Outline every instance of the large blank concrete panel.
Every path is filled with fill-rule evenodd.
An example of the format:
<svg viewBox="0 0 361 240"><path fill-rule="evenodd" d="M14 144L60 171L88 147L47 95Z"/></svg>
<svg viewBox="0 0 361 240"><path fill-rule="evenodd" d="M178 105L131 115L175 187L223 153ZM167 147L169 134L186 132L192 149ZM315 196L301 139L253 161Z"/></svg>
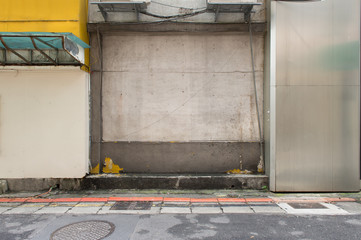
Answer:
<svg viewBox="0 0 361 240"><path fill-rule="evenodd" d="M265 88L269 93L266 108L269 106L270 115L264 119L270 122L267 137L266 148L269 155L271 167L274 167L274 176L271 169L270 185L272 190L277 191L357 191L361 188L359 184L360 174L360 73L359 69L360 41L360 1L356 0L345 1L339 0L330 0L305 3L271 1L271 6L270 63L270 85Z"/></svg>
<svg viewBox="0 0 361 240"><path fill-rule="evenodd" d="M103 141L180 141L184 142L195 141L231 141L250 142L259 140L252 74L249 39L248 34L233 33L211 34L171 34L161 33L147 34L143 33L131 34L114 34L103 34L103 56L104 60L103 87ZM262 35L255 35L254 42L256 69L256 75L259 92L259 102L262 103L263 55L263 49L264 39Z"/></svg>
<svg viewBox="0 0 361 240"><path fill-rule="evenodd" d="M88 169L88 143L89 139L88 110L88 74L76 67L17 67L7 67L0 70L0 178L72 178L83 177Z"/></svg>

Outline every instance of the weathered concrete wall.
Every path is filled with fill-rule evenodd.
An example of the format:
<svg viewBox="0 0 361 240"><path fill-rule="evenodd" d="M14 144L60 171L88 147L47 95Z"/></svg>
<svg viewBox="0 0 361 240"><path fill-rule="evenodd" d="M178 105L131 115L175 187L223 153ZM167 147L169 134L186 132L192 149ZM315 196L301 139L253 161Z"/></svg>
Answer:
<svg viewBox="0 0 361 240"><path fill-rule="evenodd" d="M171 0L158 0L149 2L147 7L146 12L151 14L163 16L170 16L201 12L207 8L207 0L179 0L175 1ZM177 22L196 22L200 23L213 22L215 21L215 13L209 12L204 12L193 16L173 18L170 20ZM266 22L265 4L266 0L241 0L244 2L255 2L264 3L260 6L255 6L252 16L252 20L255 22ZM123 13L108 13L108 22L136 22L137 18L135 13L121 12ZM90 2L98 2L98 0L89 0L89 23L104 22L104 19L98 7ZM244 22L244 17L242 13L220 13L217 22L227 23ZM143 14L139 14L139 22L150 22L169 21L169 19L163 19L150 16ZM215 2L232 2L232 0L223 0Z"/></svg>
<svg viewBox="0 0 361 240"><path fill-rule="evenodd" d="M89 121L88 112L88 85L89 75L78 67L2 67L0 73L0 178L66 178L83 177L88 170Z"/></svg>
<svg viewBox="0 0 361 240"><path fill-rule="evenodd" d="M182 0L178 1L161 0L149 2L146 12L161 16L179 15L204 11L191 17L178 17L168 20L141 14L138 22L135 13L109 13L106 23L96 5L89 4L89 28L91 33L92 97L92 166L103 162L105 157L110 157L128 172L223 172L232 168L240 168L240 156L242 156L243 167L254 171L259 160L259 137L252 72L248 26L242 13L221 13L215 25L215 13L205 11L206 0ZM266 17L264 0L254 0L264 4L255 7L252 15L254 39L256 79L262 120L264 39ZM103 69L99 66L103 59Z"/></svg>
<svg viewBox="0 0 361 240"><path fill-rule="evenodd" d="M103 54L104 58L103 89L103 141L180 141L184 142L195 141L235 141L248 142L259 141L253 83L249 41L249 35L240 33L214 34L109 34L103 35ZM257 80L259 92L259 102L262 103L263 63L263 35L256 35L254 40Z"/></svg>
<svg viewBox="0 0 361 240"><path fill-rule="evenodd" d="M230 169L240 168L241 163L243 169L253 170L257 168L259 157L260 147L259 143L231 142L192 142L172 143L160 142L156 143L144 142L107 142L102 144L102 159L109 157L126 172L137 173L224 173Z"/></svg>

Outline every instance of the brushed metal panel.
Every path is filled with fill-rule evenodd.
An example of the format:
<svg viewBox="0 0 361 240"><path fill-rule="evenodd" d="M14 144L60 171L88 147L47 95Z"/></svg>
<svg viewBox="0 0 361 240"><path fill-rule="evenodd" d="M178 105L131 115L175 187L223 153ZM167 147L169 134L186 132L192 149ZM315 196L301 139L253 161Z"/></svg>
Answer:
<svg viewBox="0 0 361 240"><path fill-rule="evenodd" d="M271 93L270 100L275 99L275 103L270 105L270 111L275 113L276 117L270 128L275 130L275 141L271 142L271 148L275 147L276 191L359 191L360 165L360 87L359 55L360 51L360 0L351 0L346 3L341 0L326 0L328 1L306 3L276 2L276 10L271 13L276 35L276 66L269 71L276 76L275 86L270 88L276 91Z"/></svg>
<svg viewBox="0 0 361 240"><path fill-rule="evenodd" d="M307 3L277 2L277 69L278 73L276 85L301 85L305 86L310 85L359 85L358 72L359 62L359 16L360 12L359 1L352 0L345 3L341 0L330 0ZM354 74L346 78L342 77L345 71Z"/></svg>
<svg viewBox="0 0 361 240"><path fill-rule="evenodd" d="M276 129L276 167L277 191L332 191L332 154L330 151L332 131L329 119L331 111L331 92L330 87L298 86L281 86L277 88L277 107L276 114L277 118Z"/></svg>
<svg viewBox="0 0 361 240"><path fill-rule="evenodd" d="M360 169L359 165L360 161L360 145L359 141L360 137L360 125L359 121L360 111L359 99L360 93L360 87L344 86L342 87L336 87L332 88L332 95L331 104L332 110L330 114L332 140L332 144L329 149L332 153L332 167L333 191L355 191L360 189L359 183L360 175Z"/></svg>

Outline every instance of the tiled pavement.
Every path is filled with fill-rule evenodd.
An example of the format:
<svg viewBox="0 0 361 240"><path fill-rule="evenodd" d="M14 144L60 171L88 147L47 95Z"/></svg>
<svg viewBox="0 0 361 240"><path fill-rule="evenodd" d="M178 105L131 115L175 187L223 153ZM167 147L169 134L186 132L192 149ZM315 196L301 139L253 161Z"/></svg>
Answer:
<svg viewBox="0 0 361 240"><path fill-rule="evenodd" d="M83 198L0 198L0 214L101 214L223 214L255 214L259 213L266 214L317 214L334 215L361 214L361 199L349 198L326 198L318 197L304 198L300 197L294 198L278 198L274 197L270 198L183 198L149 197L103 197L99 198L89 197Z"/></svg>

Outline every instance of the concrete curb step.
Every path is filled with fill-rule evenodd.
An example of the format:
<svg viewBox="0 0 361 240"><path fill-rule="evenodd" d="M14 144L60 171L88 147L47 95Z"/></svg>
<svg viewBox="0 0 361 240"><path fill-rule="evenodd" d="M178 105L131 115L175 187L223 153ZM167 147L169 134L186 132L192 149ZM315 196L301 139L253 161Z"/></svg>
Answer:
<svg viewBox="0 0 361 240"><path fill-rule="evenodd" d="M125 173L123 174L107 174L89 175L83 178L66 179L56 178L35 178L13 179L6 179L9 191L17 192L24 191L39 191L46 190L53 186L57 186L61 190L70 190L74 191L85 190L98 190L121 189L173 189L177 190L216 189L244 189L263 190L268 188L268 177L265 175L241 174L182 174L178 175L174 174L131 174Z"/></svg>
<svg viewBox="0 0 361 240"><path fill-rule="evenodd" d="M129 201L136 202L148 201L151 202L176 202L199 203L320 203L343 202L352 202L361 201L361 199L347 198L321 198L301 199L273 198L179 198L157 197L104 197L98 198L86 197L84 198L0 198L0 203L48 203L71 202L131 202Z"/></svg>

